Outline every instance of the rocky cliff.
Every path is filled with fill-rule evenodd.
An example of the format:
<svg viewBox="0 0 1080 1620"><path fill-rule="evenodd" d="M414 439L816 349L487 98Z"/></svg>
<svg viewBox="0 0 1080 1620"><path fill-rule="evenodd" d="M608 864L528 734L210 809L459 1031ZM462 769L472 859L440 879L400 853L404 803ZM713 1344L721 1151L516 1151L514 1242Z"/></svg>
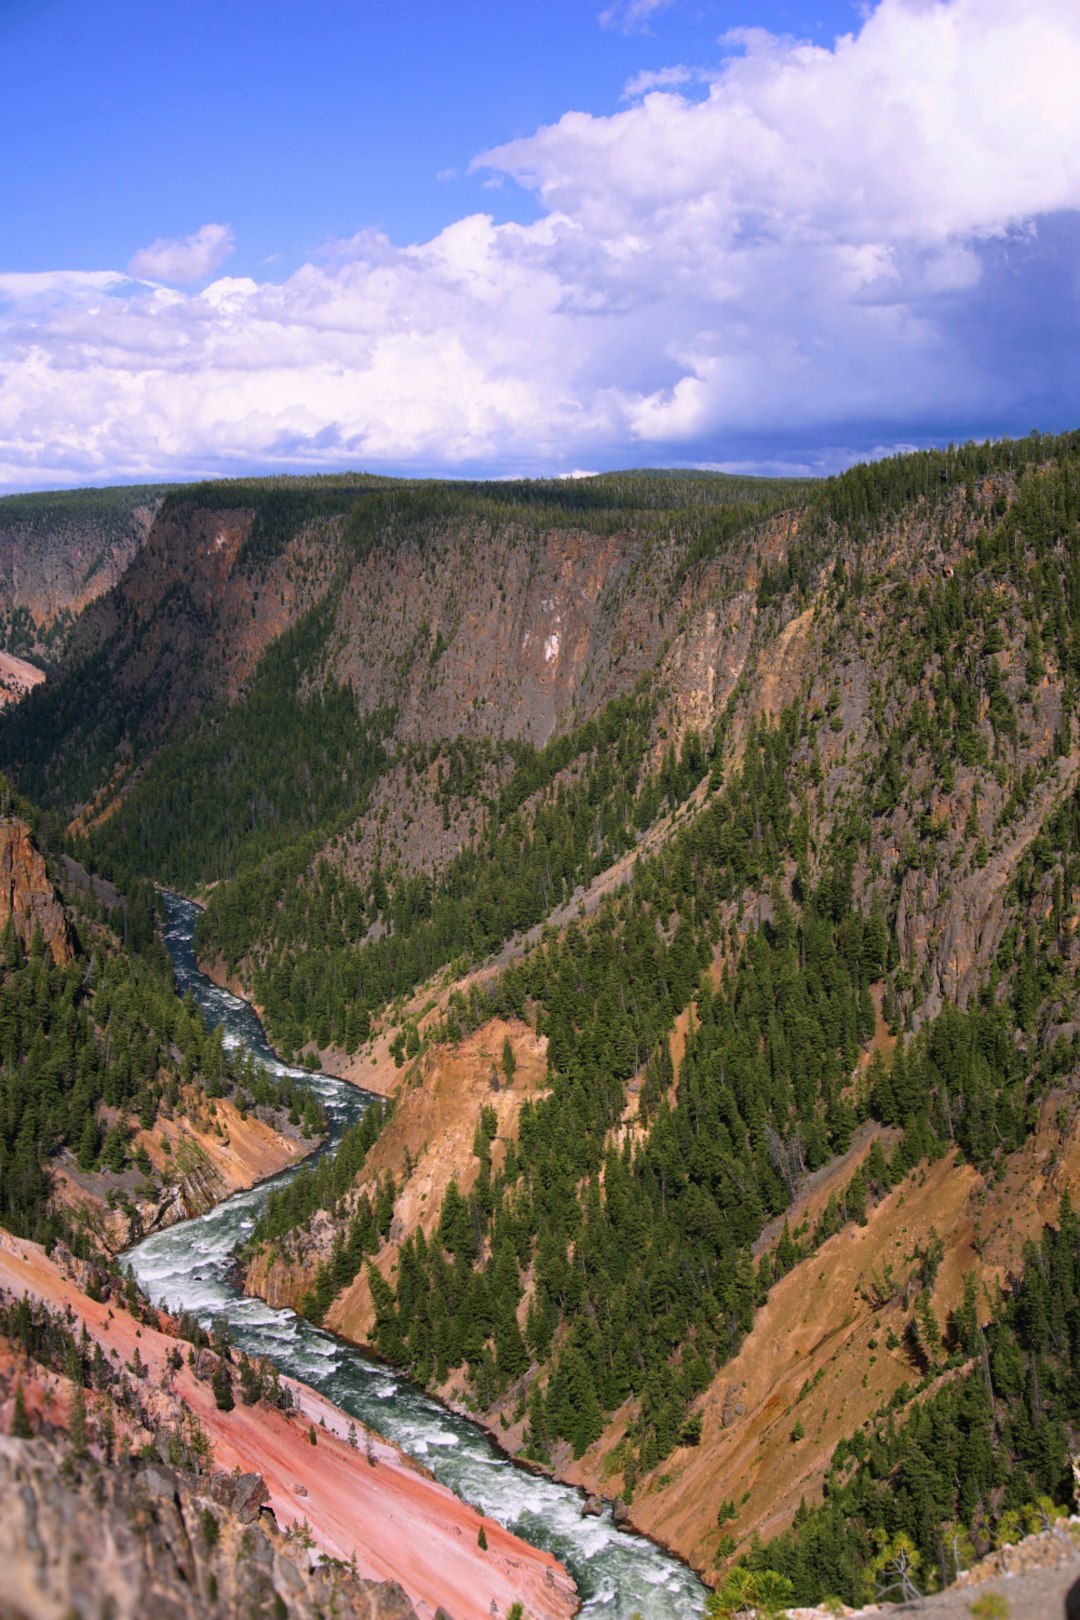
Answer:
<svg viewBox="0 0 1080 1620"><path fill-rule="evenodd" d="M397 1584L366 1581L344 1568L313 1565L301 1546L278 1531L273 1518L236 1487L249 1485L252 1477L202 1479L155 1462L129 1460L106 1468L87 1457L73 1467L68 1445L39 1439L20 1440L0 1435L0 1556L5 1574L0 1610L7 1620L98 1620L104 1611L120 1620L143 1620L150 1613L176 1620L204 1620L208 1616L274 1616L284 1609L298 1620L314 1620L330 1611L348 1620L416 1620L416 1609Z"/></svg>
<svg viewBox="0 0 1080 1620"><path fill-rule="evenodd" d="M0 932L11 923L24 948L28 949L37 934L57 965L63 965L71 960L73 953L71 937L61 900L48 877L44 860L34 843L29 826L18 817L0 817Z"/></svg>

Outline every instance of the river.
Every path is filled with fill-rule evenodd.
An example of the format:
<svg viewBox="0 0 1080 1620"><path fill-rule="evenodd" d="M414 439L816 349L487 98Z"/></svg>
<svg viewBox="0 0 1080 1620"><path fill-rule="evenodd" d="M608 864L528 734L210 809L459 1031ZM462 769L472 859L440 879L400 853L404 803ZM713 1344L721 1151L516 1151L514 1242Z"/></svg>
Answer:
<svg viewBox="0 0 1080 1620"><path fill-rule="evenodd" d="M703 1613L705 1590L688 1567L641 1536L616 1529L607 1507L599 1518L582 1518L580 1493L513 1464L478 1426L444 1408L413 1383L292 1312L240 1294L234 1283L233 1251L250 1232L270 1191L296 1174L294 1168L224 1202L206 1214L153 1235L125 1256L145 1294L157 1305L189 1310L205 1324L223 1317L236 1344L312 1386L421 1461L444 1485L528 1542L549 1551L568 1568L577 1585L586 1616L617 1620L688 1620ZM311 1087L324 1105L331 1125L325 1152L333 1152L343 1130L360 1116L373 1100L372 1094L329 1075L286 1067L276 1058L250 1005L216 986L197 969L193 940L198 908L180 896L166 895L165 941L172 959L179 994L191 993L211 1026L223 1025L225 1046L246 1048L273 1072L290 1074Z"/></svg>

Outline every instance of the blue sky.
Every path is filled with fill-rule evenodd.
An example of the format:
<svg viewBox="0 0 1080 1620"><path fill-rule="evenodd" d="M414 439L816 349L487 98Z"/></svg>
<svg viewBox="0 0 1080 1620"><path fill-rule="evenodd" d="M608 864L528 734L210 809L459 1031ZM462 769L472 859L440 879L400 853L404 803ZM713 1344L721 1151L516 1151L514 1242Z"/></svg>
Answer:
<svg viewBox="0 0 1080 1620"><path fill-rule="evenodd" d="M704 0L551 0L542 6L221 0L162 9L120 0L0 0L0 49L8 66L0 118L0 488L346 466L405 472L546 473L650 463L825 471L901 445L1080 424L1080 9L1073 0L900 0L742 4Z"/></svg>
<svg viewBox="0 0 1080 1620"><path fill-rule="evenodd" d="M537 211L528 195L508 187L497 197L467 170L475 154L556 120L567 110L610 111L634 74L678 62L718 62L720 34L748 21L828 42L857 24L858 12L848 0L825 4L678 4L660 10L634 28L600 24L603 0L557 0L510 6L466 0L439 4L386 0L187 0L173 7L128 0L0 0L0 47L11 66L0 108L1 149L10 155L0 179L4 270L115 269L150 239L187 235L207 220L229 220L238 239L230 274L291 270L327 242L376 224L400 244L428 239L455 217L482 208L502 219L533 220Z"/></svg>

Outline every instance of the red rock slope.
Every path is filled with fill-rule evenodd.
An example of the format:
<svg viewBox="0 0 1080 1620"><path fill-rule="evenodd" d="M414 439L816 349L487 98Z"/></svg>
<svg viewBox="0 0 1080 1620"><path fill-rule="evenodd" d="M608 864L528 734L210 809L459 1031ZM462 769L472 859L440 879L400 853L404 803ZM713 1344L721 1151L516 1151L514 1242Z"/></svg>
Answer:
<svg viewBox="0 0 1080 1620"><path fill-rule="evenodd" d="M58 966L72 960L73 948L62 904L48 877L44 860L34 844L28 824L17 817L2 817L0 821L0 934L10 918L14 920L15 931L25 946L29 946L36 926L40 926L44 942Z"/></svg>

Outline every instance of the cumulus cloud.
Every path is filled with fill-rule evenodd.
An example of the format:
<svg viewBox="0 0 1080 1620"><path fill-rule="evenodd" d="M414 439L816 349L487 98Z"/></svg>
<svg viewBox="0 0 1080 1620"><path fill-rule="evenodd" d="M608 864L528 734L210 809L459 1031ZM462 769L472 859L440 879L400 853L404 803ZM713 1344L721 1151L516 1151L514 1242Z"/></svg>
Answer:
<svg viewBox="0 0 1080 1620"><path fill-rule="evenodd" d="M221 276L198 292L165 285L232 243L225 227L136 255L129 277L0 277L0 483L19 484L279 466L550 471L652 460L761 467L846 465L856 454L922 437L1023 430L1080 420L1080 287L1080 16L1073 0L882 0L859 30L825 49L751 30L727 37L724 56L691 97L673 78L608 116L578 112L477 158L475 172L529 189L540 206L535 224L499 224L483 213L455 221L429 242L402 246L366 230L280 282Z"/></svg>
<svg viewBox="0 0 1080 1620"><path fill-rule="evenodd" d="M215 272L235 248L233 232L228 225L209 223L182 240L160 238L134 255L128 267L132 275L140 278L187 284L205 280Z"/></svg>

